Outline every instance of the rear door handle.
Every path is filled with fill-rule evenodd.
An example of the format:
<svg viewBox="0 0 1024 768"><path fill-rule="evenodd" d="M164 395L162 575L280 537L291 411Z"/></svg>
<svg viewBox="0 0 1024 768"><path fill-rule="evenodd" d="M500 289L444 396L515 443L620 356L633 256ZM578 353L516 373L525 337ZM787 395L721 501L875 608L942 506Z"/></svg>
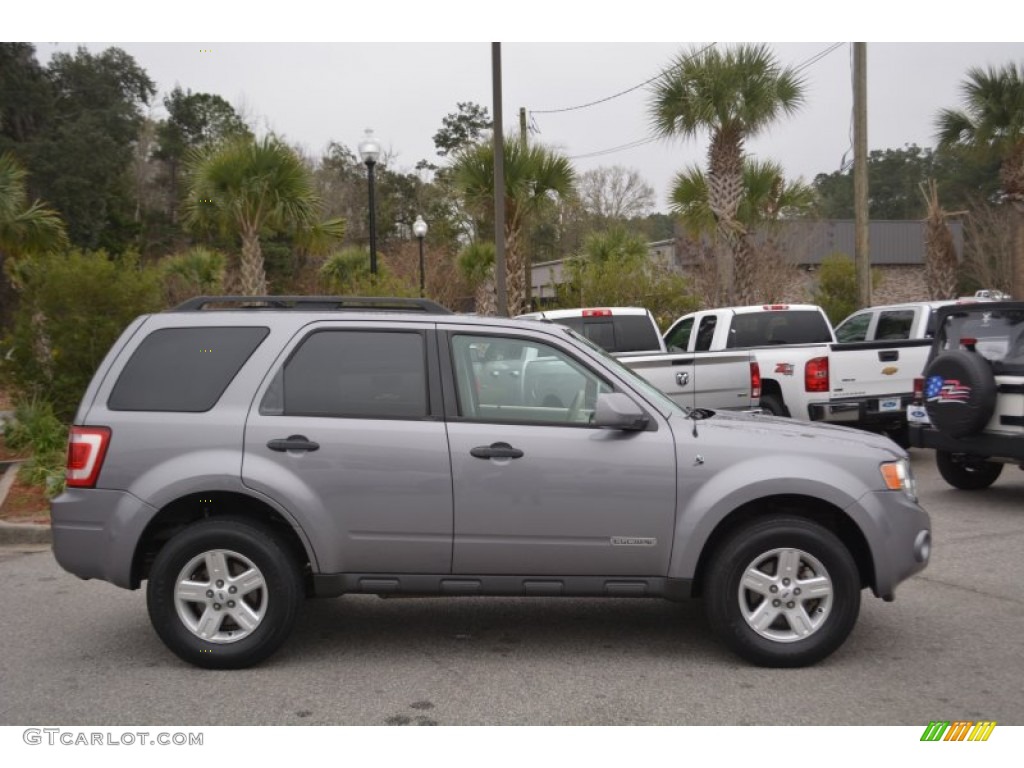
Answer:
<svg viewBox="0 0 1024 768"><path fill-rule="evenodd" d="M471 449L470 454L474 457L482 459L500 458L519 459L525 454L522 450L514 448L507 443L501 442L497 442L487 446L478 446Z"/></svg>
<svg viewBox="0 0 1024 768"><path fill-rule="evenodd" d="M274 451L280 452L291 451L317 451L320 447L319 443L308 440L304 435L292 435L285 439L273 439L267 442L267 447Z"/></svg>

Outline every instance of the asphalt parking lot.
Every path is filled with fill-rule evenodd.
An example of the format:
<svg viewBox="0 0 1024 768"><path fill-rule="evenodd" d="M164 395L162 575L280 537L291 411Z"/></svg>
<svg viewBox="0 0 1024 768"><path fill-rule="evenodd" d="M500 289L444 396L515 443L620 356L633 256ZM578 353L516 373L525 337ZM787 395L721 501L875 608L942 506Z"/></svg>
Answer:
<svg viewBox="0 0 1024 768"><path fill-rule="evenodd" d="M143 592L127 592L99 582L82 582L60 570L47 549L25 547L0 551L0 725L442 724L627 725L631 724L926 725L930 720L991 719L1003 724L1024 725L1024 558L1024 472L1009 467L991 489L977 494L953 490L938 478L930 452L915 451L914 460L922 503L932 516L935 547L930 568L898 589L896 602L887 605L865 592L860 619L850 639L837 653L813 669L765 670L743 664L715 643L699 604L638 600L443 598L386 600L368 596L308 602L290 641L259 668L236 672L205 671L186 666L165 649L149 626Z"/></svg>

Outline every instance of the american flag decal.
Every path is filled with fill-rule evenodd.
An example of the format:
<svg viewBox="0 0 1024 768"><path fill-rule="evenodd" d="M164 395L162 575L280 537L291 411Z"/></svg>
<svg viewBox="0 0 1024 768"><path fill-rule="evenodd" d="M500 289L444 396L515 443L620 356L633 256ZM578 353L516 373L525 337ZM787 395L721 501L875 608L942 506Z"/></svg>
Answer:
<svg viewBox="0 0 1024 768"><path fill-rule="evenodd" d="M933 375L926 382L925 393L926 401L936 403L965 403L969 400L971 393L971 387L962 385L960 381L955 379L945 379L938 375Z"/></svg>

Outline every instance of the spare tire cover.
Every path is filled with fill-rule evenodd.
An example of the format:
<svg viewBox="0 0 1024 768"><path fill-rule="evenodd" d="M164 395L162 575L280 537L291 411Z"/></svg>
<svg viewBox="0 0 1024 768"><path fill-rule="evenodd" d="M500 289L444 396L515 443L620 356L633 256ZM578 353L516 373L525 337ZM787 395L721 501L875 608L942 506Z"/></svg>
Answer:
<svg viewBox="0 0 1024 768"><path fill-rule="evenodd" d="M996 385L989 361L975 352L959 350L940 354L927 367L925 373L925 402L927 412L932 423L936 428L952 437L962 437L982 430L990 419L994 410L996 395Z"/></svg>

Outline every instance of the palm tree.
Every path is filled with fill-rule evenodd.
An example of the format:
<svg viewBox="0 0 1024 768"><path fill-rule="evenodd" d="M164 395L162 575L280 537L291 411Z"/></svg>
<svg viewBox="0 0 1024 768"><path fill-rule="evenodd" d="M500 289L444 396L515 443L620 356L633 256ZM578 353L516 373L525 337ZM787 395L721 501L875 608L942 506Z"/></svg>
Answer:
<svg viewBox="0 0 1024 768"><path fill-rule="evenodd" d="M1018 212L1016 243L1011 292L1015 298L1024 297L1024 66L1010 64L998 69L971 68L961 86L963 110L942 109L935 120L940 149L961 145L994 152L1001 159L1000 182L1002 193Z"/></svg>
<svg viewBox="0 0 1024 768"><path fill-rule="evenodd" d="M649 113L653 131L663 137L696 138L706 132L710 137L707 172L708 206L714 218L720 246L718 250L719 300L730 303L733 295L733 261L743 242L743 226L736 216L743 197L743 142L764 130L784 114L793 114L803 101L804 83L793 68L782 68L766 45L739 45L724 51L711 47L680 54L673 63L653 84Z"/></svg>
<svg viewBox="0 0 1024 768"><path fill-rule="evenodd" d="M760 276L781 266L774 257L778 256L771 230L779 220L806 215L815 205L815 195L812 187L800 181L786 181L782 167L776 162L744 159L742 176L741 197L736 207L735 219L740 233L736 242L734 271L735 301L743 304L766 300L760 288L774 289L774 285L761 286ZM676 174L670 196L671 210L680 217L685 228L695 240L717 232L718 221L710 205L710 188L707 177L699 167L692 167ZM757 233L762 236L759 242L752 236Z"/></svg>
<svg viewBox="0 0 1024 768"><path fill-rule="evenodd" d="M58 214L38 200L29 204L26 183L27 173L10 152L0 155L0 259L4 253L14 256L59 248L68 244L63 222Z"/></svg>
<svg viewBox="0 0 1024 768"><path fill-rule="evenodd" d="M238 234L241 240L240 287L245 295L263 295L267 291L260 237L266 231L290 231L300 239L322 250L330 243L342 238L345 223L340 219L320 221L320 199L315 193L311 173L296 153L277 137L269 136L260 141L247 136L239 136L220 144L193 151L187 160L188 196L185 206L186 223L197 228L217 228L224 234Z"/></svg>
<svg viewBox="0 0 1024 768"><path fill-rule="evenodd" d="M553 203L556 198L569 196L574 190L575 173L567 158L540 145L523 146L520 142L506 142L503 147L505 187L505 239L508 309L510 315L526 312L526 263L522 245L522 232L527 219L542 207ZM492 143L488 142L463 149L457 156L454 166L454 182L469 208L485 219L493 221L494 155Z"/></svg>

